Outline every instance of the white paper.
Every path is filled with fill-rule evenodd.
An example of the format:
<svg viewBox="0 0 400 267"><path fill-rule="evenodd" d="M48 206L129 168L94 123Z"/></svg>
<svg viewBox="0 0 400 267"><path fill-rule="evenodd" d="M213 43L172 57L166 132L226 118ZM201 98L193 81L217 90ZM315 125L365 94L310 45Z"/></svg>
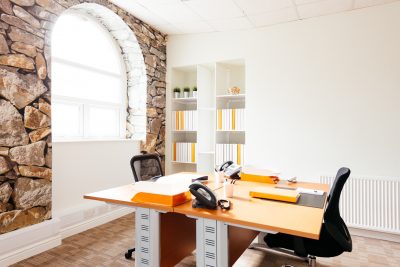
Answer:
<svg viewBox="0 0 400 267"><path fill-rule="evenodd" d="M302 193L304 193L316 195L323 195L324 191L320 190L318 190L303 188L299 187L298 189L297 187L297 192Z"/></svg>

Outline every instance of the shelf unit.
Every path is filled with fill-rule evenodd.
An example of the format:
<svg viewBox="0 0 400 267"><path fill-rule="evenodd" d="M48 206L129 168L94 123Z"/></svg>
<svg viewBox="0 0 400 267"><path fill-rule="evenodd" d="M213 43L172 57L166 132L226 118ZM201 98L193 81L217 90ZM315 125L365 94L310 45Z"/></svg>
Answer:
<svg viewBox="0 0 400 267"><path fill-rule="evenodd" d="M172 173L184 171L194 171L206 173L213 172L216 162L216 144L245 144L245 130L217 130L217 109L245 109L246 92L245 69L245 64L244 60L230 60L225 61L202 64L192 66L174 67L170 69L168 78L167 109L167 131L166 135L167 143L166 152L167 162L166 169L167 173ZM174 111L184 111L187 110L197 110L197 131L176 130L172 124ZM197 143L196 162L180 162L174 161L174 154L173 147L176 142ZM187 86L189 87L198 86L197 98L173 98L173 88L178 87L182 88ZM232 95L228 94L228 88L238 86L242 91L237 95Z"/></svg>

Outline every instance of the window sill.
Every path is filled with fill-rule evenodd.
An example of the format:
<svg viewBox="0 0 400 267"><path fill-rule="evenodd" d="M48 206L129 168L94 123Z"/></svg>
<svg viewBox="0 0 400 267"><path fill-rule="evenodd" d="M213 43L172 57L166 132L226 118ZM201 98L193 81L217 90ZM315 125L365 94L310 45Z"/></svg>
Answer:
<svg viewBox="0 0 400 267"><path fill-rule="evenodd" d="M128 139L120 139L114 138L116 139L57 139L52 141L52 143L85 143L102 142L140 142L140 140Z"/></svg>

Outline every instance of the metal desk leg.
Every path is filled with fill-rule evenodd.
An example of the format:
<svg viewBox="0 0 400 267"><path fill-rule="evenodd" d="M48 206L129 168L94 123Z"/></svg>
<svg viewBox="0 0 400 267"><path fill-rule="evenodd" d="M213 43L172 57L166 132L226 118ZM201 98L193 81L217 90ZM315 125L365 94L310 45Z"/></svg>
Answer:
<svg viewBox="0 0 400 267"><path fill-rule="evenodd" d="M146 208L136 208L135 219L136 217L135 223L136 227L135 228L136 236L135 245L136 249L135 254L135 267L159 267L160 263L160 243L159 239L160 233L160 219L159 212L155 210Z"/></svg>
<svg viewBox="0 0 400 267"><path fill-rule="evenodd" d="M199 218L197 218L196 225L196 267L228 267L229 262L228 251L229 253L228 242L228 225L222 222L214 220Z"/></svg>

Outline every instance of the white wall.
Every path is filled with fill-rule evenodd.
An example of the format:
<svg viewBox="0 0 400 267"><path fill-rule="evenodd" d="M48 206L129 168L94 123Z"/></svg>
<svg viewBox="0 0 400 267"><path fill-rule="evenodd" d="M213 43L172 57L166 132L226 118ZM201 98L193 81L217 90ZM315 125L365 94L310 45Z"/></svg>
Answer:
<svg viewBox="0 0 400 267"><path fill-rule="evenodd" d="M96 205L101 202L82 199L84 194L93 192L130 183L134 181L129 162L132 156L139 154L140 150L138 141L124 140L119 141L100 141L78 142L57 142L53 143L53 190L52 194L53 198L53 218L72 212L84 206Z"/></svg>
<svg viewBox="0 0 400 267"><path fill-rule="evenodd" d="M287 174L294 174L302 179L317 180L321 174L334 174L339 167L346 166L351 168L354 175L383 176L391 176L400 177L399 153L400 149L400 30L400 2L333 15L278 25L256 30L220 33L169 36L167 45L168 83L172 67L240 58L244 58L246 62L247 119L246 150L247 163L261 165L280 170Z"/></svg>
<svg viewBox="0 0 400 267"><path fill-rule="evenodd" d="M52 219L47 221L1 235L0 240L0 266L7 266L52 248L61 244L62 239L113 220L133 212L133 208L107 204L97 201L83 199L84 194L134 182L129 162L132 156L140 153L139 141L123 140L120 141L59 142L53 142L53 190Z"/></svg>

